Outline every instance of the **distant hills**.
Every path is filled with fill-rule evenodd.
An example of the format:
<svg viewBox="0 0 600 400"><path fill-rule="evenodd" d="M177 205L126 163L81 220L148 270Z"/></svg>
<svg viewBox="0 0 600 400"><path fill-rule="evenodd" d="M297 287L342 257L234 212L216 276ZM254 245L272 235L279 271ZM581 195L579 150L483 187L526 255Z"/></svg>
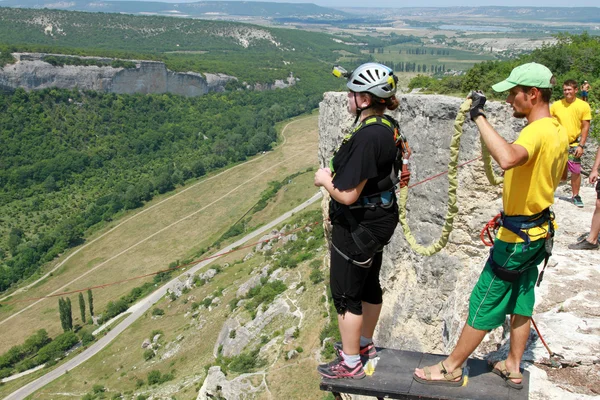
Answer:
<svg viewBox="0 0 600 400"><path fill-rule="evenodd" d="M67 1L39 0L0 0L0 6L24 8L49 9L58 9L76 11L116 13L122 13L144 15L157 15L178 17L220 19L233 19L230 17L250 17L267 18L290 17L319 20L338 20L347 18L351 15L345 12L308 3L285 3L242 1L205 1L189 3L173 3L142 1L98 1L76 0Z"/></svg>
<svg viewBox="0 0 600 400"><path fill-rule="evenodd" d="M483 6L481 7L419 7L387 8L388 14L392 14L397 18L425 18L432 19L439 18L442 20L448 18L454 19L461 16L471 19L471 18L480 17L484 19L494 18L499 19L505 19L509 21L535 21L578 22L600 22L600 7L515 7L493 6ZM342 7L338 9L352 14L371 15L383 15L381 8L350 8Z"/></svg>

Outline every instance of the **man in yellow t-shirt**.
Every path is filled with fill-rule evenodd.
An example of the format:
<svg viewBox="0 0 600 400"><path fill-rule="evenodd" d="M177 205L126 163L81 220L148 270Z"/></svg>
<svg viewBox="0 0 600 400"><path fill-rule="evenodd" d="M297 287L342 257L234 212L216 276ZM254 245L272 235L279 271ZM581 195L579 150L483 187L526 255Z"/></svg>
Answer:
<svg viewBox="0 0 600 400"><path fill-rule="evenodd" d="M564 98L553 103L550 108L551 115L558 120L567 130L570 145L569 158L563 174L563 180L567 179L567 171L571 173L572 202L578 207L583 208L583 203L579 194L581 183L581 157L584 151L587 138L590 126L591 114L590 107L588 103L576 97L578 89L576 80L566 80L563 85L563 92Z"/></svg>
<svg viewBox="0 0 600 400"><path fill-rule="evenodd" d="M456 347L446 359L436 365L415 370L413 378L418 383L455 386L464 384L462 365L481 342L489 330L497 328L503 324L507 314L511 314L510 325L510 350L507 359L489 366L492 371L503 378L506 385L518 389L523 388L522 377L519 368L530 332L530 321L535 301L534 287L538 276L537 265L548 256L545 245L547 232L552 231L549 207L554 202L554 193L559 183L568 155L568 138L566 130L550 115L549 104L555 79L548 67L535 63L528 63L515 68L507 79L491 87L497 92L509 91L506 101L512 106L514 117L527 119L528 123L514 143L509 143L495 131L482 112L485 99L482 93L473 91L470 115L492 157L506 171L503 190L504 224L498 233L489 257L469 300L469 315Z"/></svg>

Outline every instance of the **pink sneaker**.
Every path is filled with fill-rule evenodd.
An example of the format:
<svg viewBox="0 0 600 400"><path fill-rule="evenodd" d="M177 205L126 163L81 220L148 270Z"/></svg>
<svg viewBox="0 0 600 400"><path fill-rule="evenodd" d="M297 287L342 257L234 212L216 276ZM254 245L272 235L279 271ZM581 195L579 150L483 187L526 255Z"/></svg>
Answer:
<svg viewBox="0 0 600 400"><path fill-rule="evenodd" d="M377 352L375 347L373 343L369 343L368 345L360 347L359 354L363 363L367 362L369 360L373 359L377 357ZM336 355L341 356L342 348L342 344L343 343L339 342L334 343L334 348Z"/></svg>
<svg viewBox="0 0 600 400"><path fill-rule="evenodd" d="M332 379L338 379L342 378L349 379L363 379L366 375L362 365L359 361L355 367L351 367L346 364L342 357L338 357L336 360L327 364L323 364L319 365L317 369L320 374L325 378Z"/></svg>

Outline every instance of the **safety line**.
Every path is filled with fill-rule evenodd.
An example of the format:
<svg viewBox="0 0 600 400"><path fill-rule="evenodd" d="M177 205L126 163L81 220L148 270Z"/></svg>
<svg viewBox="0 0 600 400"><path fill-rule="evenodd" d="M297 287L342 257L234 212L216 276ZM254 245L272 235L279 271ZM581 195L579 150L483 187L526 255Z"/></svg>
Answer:
<svg viewBox="0 0 600 400"><path fill-rule="evenodd" d="M448 170L445 171L425 179L412 185L409 185L409 189L426 182L434 179L443 175L448 174ZM473 159L457 165L457 168L459 168L478 160L482 158L482 155L478 157Z"/></svg>
<svg viewBox="0 0 600 400"><path fill-rule="evenodd" d="M176 267L158 271L121 280L80 289L64 292L52 294L40 297L34 297L1 303L0 305L9 305L18 303L45 299L78 293L93 289L102 289L106 287L115 285L138 279L160 274L164 272L170 272L211 259L216 258L247 248L255 246L261 243L267 242L274 239L282 237L289 234L317 224L323 221L316 221L316 222L294 229L285 233L279 234L269 238L247 245L238 247L229 251L212 255L201 259L195 260L185 264L180 265Z"/></svg>

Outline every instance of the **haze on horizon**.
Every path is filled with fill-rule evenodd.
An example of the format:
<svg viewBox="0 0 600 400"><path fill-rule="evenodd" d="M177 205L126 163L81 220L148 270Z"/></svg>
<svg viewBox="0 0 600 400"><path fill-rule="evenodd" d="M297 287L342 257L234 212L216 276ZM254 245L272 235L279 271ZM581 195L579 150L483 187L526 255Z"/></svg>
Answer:
<svg viewBox="0 0 600 400"><path fill-rule="evenodd" d="M481 7L488 6L511 7L567 7L571 8L578 7L593 7L598 8L598 0L574 0L567 5L564 1L558 0L548 0L543 4L538 4L541 2L530 0L526 2L515 0L480 0L476 2L471 2L463 0L428 0L424 1L412 0L404 2L400 2L396 0L381 0L375 3L368 2L363 0L283 0L279 1L273 0L243 0L247 1L275 2L282 3L313 3L325 7L333 7L337 8L354 7L391 8L416 7ZM181 3L198 2L203 0L154 0L154 1L174 3ZM204 0L207 1L243 1L241 0ZM115 1L131 1L129 0L112 0ZM133 0L136 1L149 1L147 0Z"/></svg>

